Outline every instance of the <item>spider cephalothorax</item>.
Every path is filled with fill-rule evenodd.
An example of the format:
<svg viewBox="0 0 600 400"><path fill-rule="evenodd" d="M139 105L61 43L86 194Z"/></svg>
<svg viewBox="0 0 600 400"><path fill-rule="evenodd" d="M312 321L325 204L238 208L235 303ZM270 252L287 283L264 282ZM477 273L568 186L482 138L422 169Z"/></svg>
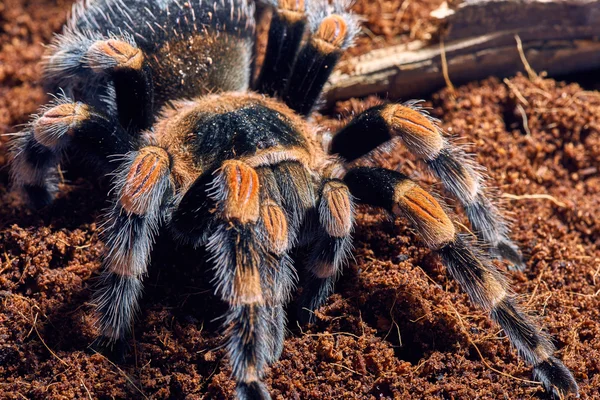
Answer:
<svg viewBox="0 0 600 400"><path fill-rule="evenodd" d="M58 95L13 142L12 172L15 184L36 207L50 203L57 189L57 168L63 154L80 157L102 174L115 174L111 207L105 223L107 250L96 300L100 335L110 341L123 340L128 334L142 288L153 241L160 225L182 242L205 247L212 258L215 291L229 306L223 326L239 399L270 398L261 380L267 364L277 361L283 346L285 318L284 308L297 277L289 253L297 247L305 246L307 275L299 302L310 311L320 306L331 292L333 283L350 252L355 202L369 204L407 218L476 304L481 305L504 330L523 358L534 366L534 373L553 394L578 393L573 376L555 356L551 341L519 307L504 277L490 261L490 255L506 259L519 268L524 266L516 246L510 241L508 227L493 201L487 197L480 170L461 149L445 138L436 122L415 103L381 105L367 110L326 141L308 118L338 58L357 32L356 19L345 10L345 2L289 0L275 1L265 58L255 83L251 86L254 25L253 9L245 1L101 0L76 6L73 19L56 40L46 60L46 82ZM408 177L384 168L354 167L351 162L397 138L424 163L463 206L479 241L459 233L440 202Z"/></svg>

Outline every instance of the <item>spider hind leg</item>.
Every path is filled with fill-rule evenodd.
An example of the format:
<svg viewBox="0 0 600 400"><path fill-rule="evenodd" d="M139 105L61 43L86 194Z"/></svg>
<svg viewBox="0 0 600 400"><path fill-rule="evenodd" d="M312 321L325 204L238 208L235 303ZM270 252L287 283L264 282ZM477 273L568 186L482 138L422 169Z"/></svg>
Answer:
<svg viewBox="0 0 600 400"><path fill-rule="evenodd" d="M95 82L100 86L105 86L107 79L114 87L116 107L120 125L129 131L134 132L149 128L154 120L154 87L152 75L144 53L137 45L133 39L127 36L117 37L105 37L100 35L92 36L80 33L68 32L63 35L59 35L52 45L53 51L45 60L45 74L51 86L79 91L83 83ZM92 101L98 93L91 93L81 90L84 99Z"/></svg>
<svg viewBox="0 0 600 400"><path fill-rule="evenodd" d="M571 373L554 355L555 349L550 340L535 322L522 311L502 274L486 256L478 244L465 235L458 234L452 222L436 199L405 176L397 172L380 168L357 167L349 170L344 179L354 196L364 203L381 207L396 215L402 215L409 220L429 247L438 253L451 275L469 296L472 302L487 311L492 319L501 326L522 358L534 367L534 376L542 381L546 390L557 396L578 392L578 387Z"/></svg>
<svg viewBox="0 0 600 400"><path fill-rule="evenodd" d="M331 6L326 2L319 2L311 3L308 9L310 33L308 41L300 50L295 61L289 82L282 97L289 107L303 115L309 115L320 97L324 86L339 60L344 50L349 47L358 31L358 25L354 16L346 11L346 4L341 1L335 1Z"/></svg>
<svg viewBox="0 0 600 400"><path fill-rule="evenodd" d="M281 95L289 80L297 53L301 42L307 21L304 0L278 0L274 11L269 30L267 48L260 74L255 85L258 92L271 96Z"/></svg>
<svg viewBox="0 0 600 400"><path fill-rule="evenodd" d="M413 103L393 104L373 107L360 114L334 136L331 142L331 152L342 156L347 162L351 162L395 138L399 138L410 152L424 161L427 166L441 181L445 189L461 203L478 237L489 245L491 254L508 260L518 269L524 269L524 262L518 248L509 237L509 226L495 203L486 195L481 167L471 160L464 150L444 138L436 120L432 119L419 107Z"/></svg>

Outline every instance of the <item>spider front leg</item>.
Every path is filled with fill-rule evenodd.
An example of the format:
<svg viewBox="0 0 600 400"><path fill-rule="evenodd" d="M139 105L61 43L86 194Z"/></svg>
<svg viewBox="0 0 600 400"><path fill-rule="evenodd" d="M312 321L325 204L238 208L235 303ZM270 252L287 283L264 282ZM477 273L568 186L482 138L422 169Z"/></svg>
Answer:
<svg viewBox="0 0 600 400"><path fill-rule="evenodd" d="M459 147L455 146L443 137L441 129L435 120L431 118L412 102L404 105L395 104L373 107L360 114L332 138L330 151L344 158L347 162L351 162L395 138L401 139L408 150L424 161L451 194L461 202L472 225L479 238L491 245L492 255L509 260L518 269L523 269L525 265L518 249L509 237L509 227L495 203L485 195L484 180L481 173L482 167L478 165Z"/></svg>
<svg viewBox="0 0 600 400"><path fill-rule="evenodd" d="M288 301L291 290L296 279L291 260L287 253L291 243L290 228L286 214L280 202L281 196L272 171L269 167L261 167L253 169L244 163L229 160L221 169L216 182L213 172L206 172L197 179L186 192L173 214L171 221L174 235L181 241L197 246L209 244L216 260L224 257L224 262L232 256L232 252L238 242L234 234L227 247L215 247L221 244L219 237L227 239L227 235L241 231L247 231L245 237L252 239L246 248L257 247L262 251L267 252L268 265L260 264L258 268L264 288L265 298L269 299L269 305L266 309L265 318L267 334L261 339L268 342L265 359L267 363L273 363L278 359L283 347L285 328L285 316L283 305ZM227 176L237 175L238 171L232 173L232 168L237 165L247 172L244 176L253 177L253 170L258 175L260 190L260 213L258 221L241 224L230 215L224 216L225 220L233 219L231 226L234 231L223 230L223 217L215 220L213 211L225 202L232 203L237 201L230 196L226 199L222 196L225 190L230 194L243 189L232 186L234 182L223 178L223 173ZM230 279L231 275L219 275L219 265L229 265L231 261L215 266L217 273L217 287L222 280ZM245 248L239 248L241 253Z"/></svg>
<svg viewBox="0 0 600 400"><path fill-rule="evenodd" d="M299 305L304 309L300 313L302 323L313 321L313 311L320 307L333 291L333 285L341 270L351 253L352 247L352 232L354 224L354 202L346 184L337 179L325 179L321 186L318 206L316 226L309 230L310 239L307 244L309 249L306 264L309 274L304 286Z"/></svg>
<svg viewBox="0 0 600 400"><path fill-rule="evenodd" d="M549 338L544 334L536 323L522 311L502 274L490 261L479 247L465 235L458 234L453 224L441 206L433 197L404 175L394 171L378 168L359 167L349 170L343 179L359 202L384 208L393 214L405 216L413 225L428 246L439 254L450 273L467 293L472 301L488 312L493 320L501 326L523 359L534 366L534 377L542 382L546 390L557 397L570 393L578 394L578 387L571 373L554 355L555 349Z"/></svg>
<svg viewBox="0 0 600 400"><path fill-rule="evenodd" d="M287 286L289 282L282 281L286 273L278 269L287 267L277 259L283 259L274 252L283 252L287 238L287 222L280 206L273 204L261 204L259 176L256 170L242 161L230 160L224 162L216 174L209 195L216 204L216 224L206 246L214 263L216 293L230 305L225 318L225 335L234 377L237 383L237 397L241 400L271 398L262 381L266 364L275 360L281 350L275 343L275 324L283 323L280 306L281 302L278 285ZM276 339L283 340L282 334ZM277 325L278 330L284 328Z"/></svg>
<svg viewBox="0 0 600 400"><path fill-rule="evenodd" d="M137 132L150 127L154 119L154 89L152 75L143 52L129 36L107 38L100 36L92 38L82 34L68 33L58 37L53 44L53 53L46 58L45 72L49 80L54 86L63 88L70 91L81 91L84 97L94 97L98 94L92 90L86 89L85 86L95 87L105 85L104 81L109 80L114 87L116 107L119 121L124 128L131 132ZM90 81L96 84L90 85Z"/></svg>
<svg viewBox="0 0 600 400"><path fill-rule="evenodd" d="M79 148L85 155L84 159L102 170L110 170L107 157L126 153L137 146L137 141L119 127L118 122L89 106L79 102L72 102L65 98L59 98L44 109L42 114L34 119L11 143L11 172L14 185L18 190L22 190L32 205L39 208L49 204L53 199L58 187L57 167L68 147L72 145Z"/></svg>
<svg viewBox="0 0 600 400"><path fill-rule="evenodd" d="M113 342L125 339L129 332L142 290L142 279L146 273L153 241L163 217L164 200L172 189L170 177L170 157L164 149L150 145L128 155L128 159L117 174L115 182L116 196L115 203L109 213L104 225L104 233L107 249L104 260L101 278L95 296L100 334L103 339Z"/></svg>

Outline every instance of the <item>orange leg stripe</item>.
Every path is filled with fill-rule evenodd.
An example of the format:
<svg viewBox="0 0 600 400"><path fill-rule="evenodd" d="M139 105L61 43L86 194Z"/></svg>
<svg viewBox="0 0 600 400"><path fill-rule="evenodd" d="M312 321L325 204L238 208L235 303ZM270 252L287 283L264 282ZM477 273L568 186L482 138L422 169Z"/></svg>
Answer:
<svg viewBox="0 0 600 400"><path fill-rule="evenodd" d="M142 68L144 60L144 56L142 51L126 42L114 39L109 39L95 42L90 47L88 51L91 67L95 70L103 71L105 67L100 61L99 55L106 57L112 58L116 64L115 69L124 68L136 70L140 70Z"/></svg>
<svg viewBox="0 0 600 400"><path fill-rule="evenodd" d="M222 171L227 194L224 203L224 218L238 220L243 223L255 222L258 220L260 211L259 208L259 179L255 170L242 162L234 160L230 160L223 164Z"/></svg>
<svg viewBox="0 0 600 400"><path fill-rule="evenodd" d="M455 227L445 212L433 196L415 184L407 190L406 185L401 184L402 188L396 194L396 201L398 209L393 211L395 212L408 215L424 238L429 247L437 248L444 244L453 240L456 233Z"/></svg>
<svg viewBox="0 0 600 400"><path fill-rule="evenodd" d="M58 105L48 110L38 119L34 122L34 136L37 142L49 148L56 147L61 139L61 135L57 134L58 128L63 127L67 127L66 134L71 135L74 129L90 116L89 109L86 105L79 103L67 103Z"/></svg>
<svg viewBox="0 0 600 400"><path fill-rule="evenodd" d="M338 48L342 45L346 37L348 28L346 23L342 17L334 14L327 17L320 24L315 34L315 37L328 43Z"/></svg>
<svg viewBox="0 0 600 400"><path fill-rule="evenodd" d="M327 55L340 49L347 36L348 26L342 17L334 14L327 17L322 21L311 40L312 45L321 53Z"/></svg>
<svg viewBox="0 0 600 400"><path fill-rule="evenodd" d="M409 107L395 104L384 107L380 114L392 129L394 134L401 137L410 151L422 158L430 159L434 157L441 151L445 144L443 137L438 127L422 113Z"/></svg>
<svg viewBox="0 0 600 400"><path fill-rule="evenodd" d="M277 254L280 254L286 251L288 247L288 226L285 214L281 207L273 203L262 206L261 214L263 223L271 249Z"/></svg>
<svg viewBox="0 0 600 400"><path fill-rule="evenodd" d="M166 151L157 147L146 147L140 151L139 155L135 159L127 176L125 184L121 192L121 205L127 211L134 214L141 215L146 212L152 199L152 190L162 177L169 173L169 157Z"/></svg>
<svg viewBox="0 0 600 400"><path fill-rule="evenodd" d="M305 1L303 0L279 0L278 2L279 8L285 10L303 12L305 9Z"/></svg>

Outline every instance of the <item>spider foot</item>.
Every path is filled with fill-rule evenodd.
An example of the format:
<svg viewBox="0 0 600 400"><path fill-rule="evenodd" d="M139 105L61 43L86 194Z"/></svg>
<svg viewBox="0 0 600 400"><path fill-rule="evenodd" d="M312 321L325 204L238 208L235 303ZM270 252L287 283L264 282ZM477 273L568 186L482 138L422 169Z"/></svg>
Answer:
<svg viewBox="0 0 600 400"><path fill-rule="evenodd" d="M554 357L550 357L534 367L534 378L542 382L547 391L551 393L554 399L563 399L566 393L571 393L575 394L575 397L579 398L578 387L571 372L567 369L561 361Z"/></svg>
<svg viewBox="0 0 600 400"><path fill-rule="evenodd" d="M127 356L131 350L131 346L125 338L115 339L103 336L99 336L89 345L89 349L94 353L100 353L117 364L125 364Z"/></svg>
<svg viewBox="0 0 600 400"><path fill-rule="evenodd" d="M515 244L510 241L502 241L490 249L490 254L494 257L505 260L510 262L508 269L512 271L524 271L526 267L526 264L518 248Z"/></svg>
<svg viewBox="0 0 600 400"><path fill-rule="evenodd" d="M264 384L259 381L252 382L241 382L237 384L236 393L238 400L270 400L271 397L266 388Z"/></svg>

